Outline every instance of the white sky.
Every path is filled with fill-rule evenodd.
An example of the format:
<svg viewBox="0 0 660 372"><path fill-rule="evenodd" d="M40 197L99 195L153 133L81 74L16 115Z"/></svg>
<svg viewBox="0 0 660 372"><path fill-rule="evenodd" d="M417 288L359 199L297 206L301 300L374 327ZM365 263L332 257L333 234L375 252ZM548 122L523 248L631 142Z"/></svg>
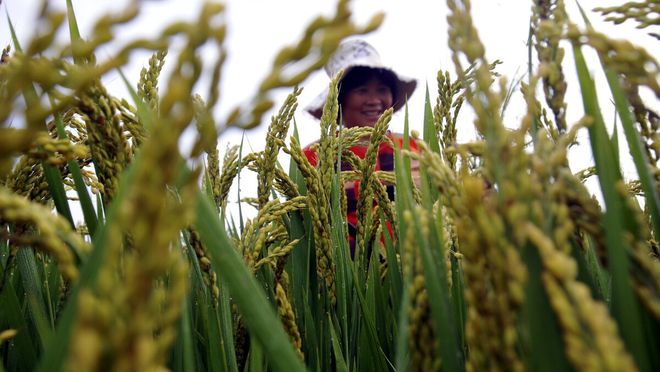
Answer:
<svg viewBox="0 0 660 372"><path fill-rule="evenodd" d="M221 121L229 109L248 100L255 91L260 80L268 72L275 53L283 46L298 40L308 22L319 14L330 16L335 10L335 0L230 0L226 2L228 31L227 46L229 55L223 71L221 103L216 118ZM409 101L409 116L411 128L421 130L422 124L425 83L429 84L432 102L436 96L436 74L439 69L448 70L455 76L447 41L447 8L444 1L412 0L353 0L351 4L357 23L364 24L375 12L384 11L387 17L380 29L364 37L380 52L383 62L401 74L418 79L418 88ZM473 17L490 61L497 59L504 61L496 70L511 80L527 72L527 42L531 1L472 0ZM143 1L143 11L136 22L118 29L116 44L121 45L140 36L152 36L174 20L193 19L203 1L198 0ZM636 30L631 22L617 26L602 21L599 15L590 11L593 7L620 5L626 1L598 0L581 0L581 5L587 10L596 29L643 46L657 58L657 41L641 30ZM302 110L329 82L325 73L321 70L306 81L295 118L298 123L302 144L310 143L318 137L318 123ZM25 44L34 33L38 0L1 0L0 9L7 12L11 18L20 40ZM95 20L105 13L121 10L128 0L99 0L89 1L73 0L82 36L88 35ZM566 51L564 68L569 84L567 121L572 124L583 114L569 46L564 44ZM245 133L249 145L256 151L263 148L266 128L271 114L265 117L263 125ZM123 71L134 85L138 82L140 69L146 64L150 54L135 54L130 66ZM517 126L522 114L522 98L517 93L507 111L506 121L508 126ZM117 74L111 74L103 81L113 94L126 96L125 86ZM227 143L239 144L243 133L238 130L231 130L221 135L219 148L223 152ZM474 138L471 121L468 117L459 124L459 141L468 141ZM8 45L11 41L5 15L0 18L0 47ZM571 19L579 25L583 25L575 2L570 0L565 3ZM603 93L609 89L600 89L604 117L612 117L614 110ZM573 156L576 171L590 164L590 154ZM391 129L398 132L403 128L403 116L400 112L392 118ZM592 59L590 67L598 79L602 79L599 64ZM50 6L65 10L66 0L51 0ZM96 54L101 59L113 51L109 45ZM289 90L283 89L278 95L277 109ZM583 136L582 145L579 154L584 154L589 141ZM651 106L658 108L658 102L652 97ZM251 195L251 191L243 190L243 196ZM66 40L68 32L61 35ZM166 58L165 75L168 66Z"/></svg>

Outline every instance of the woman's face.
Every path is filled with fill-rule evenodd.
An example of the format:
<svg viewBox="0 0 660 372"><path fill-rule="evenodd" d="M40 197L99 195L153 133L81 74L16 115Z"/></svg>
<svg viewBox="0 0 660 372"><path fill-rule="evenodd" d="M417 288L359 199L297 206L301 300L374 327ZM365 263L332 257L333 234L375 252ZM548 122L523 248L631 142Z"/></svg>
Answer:
<svg viewBox="0 0 660 372"><path fill-rule="evenodd" d="M365 126L373 127L383 112L393 106L393 95L390 87L378 78L374 76L361 85L355 87L347 92L342 103L342 119L346 127Z"/></svg>

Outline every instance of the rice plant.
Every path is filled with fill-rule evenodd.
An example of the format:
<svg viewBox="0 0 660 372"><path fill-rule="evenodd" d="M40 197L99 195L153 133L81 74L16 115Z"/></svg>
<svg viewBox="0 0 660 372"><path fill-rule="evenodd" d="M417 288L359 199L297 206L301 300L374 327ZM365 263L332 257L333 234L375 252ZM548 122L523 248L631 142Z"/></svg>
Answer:
<svg viewBox="0 0 660 372"><path fill-rule="evenodd" d="M307 26L302 38L281 50L253 100L222 118L215 117L225 51L224 5L207 2L194 22L173 23L153 40L131 40L107 60L96 59L95 51L113 38L113 29L139 15L139 1L124 11L100 19L86 39L80 35L71 1L64 15L46 7L40 18L45 30L28 43L3 50L0 68L0 293L0 371L104 370L251 371L274 370L406 371L569 370L654 371L660 369L660 270L658 239L660 231L658 116L639 96L642 88L659 97L658 64L649 52L627 41L612 39L594 30L583 12L585 27L579 27L566 14L563 1L531 1L529 79L519 89L526 102L526 115L512 126L502 114L511 93L504 78L495 75L471 16L470 0L448 0L449 46L455 71L438 71L435 103L428 96L424 111L423 134L405 129L403 144L395 153L395 172L374 171L374 151L386 138L392 111L385 112L374 128L337 128L337 78L333 79L319 127L318 166L311 165L303 153L294 120L301 83L326 61L344 37L375 31L383 20L379 13L364 25L354 23L347 1L339 0L333 17L319 18ZM138 49L154 53L135 84L124 76L132 101L113 96L100 81L110 71L121 68ZM217 140L227 128L268 125L266 148L248 155L239 144L220 153ZM227 217L227 197L243 170L257 173L257 194L240 196L258 212L246 221ZM584 57L585 50L596 51L608 80L618 118L607 119ZM613 21L635 20L644 28L657 23L658 7L651 1L598 10ZM348 247L343 184L348 180L361 180L356 251ZM592 169L572 170L567 154L579 132L587 132L594 158ZM622 178L617 135L606 131L611 119L621 126L636 168L637 180ZM565 91L569 84L580 87L584 116L572 124L566 117ZM473 109L478 140L457 144L457 125L465 108ZM291 93L267 124L264 116L274 105L273 90L286 87ZM364 160L352 156L347 147L366 137L370 145ZM184 154L178 144L184 132L196 132L192 150ZM597 178L603 197L600 202L583 183L589 177ZM71 41L62 47L52 42L56 32L68 26ZM201 45L214 46L219 57L214 62L200 59ZM206 94L192 92L202 78L212 81ZM390 201L382 184L396 184L395 201ZM170 50L174 37L187 41L175 54ZM166 63L174 66L167 82L159 77ZM307 67L291 77L283 69L300 64ZM577 70L578 81L566 81L566 70ZM276 161L282 152L291 156L289 165ZM341 171L341 161L353 163L353 171ZM564 60L566 44L572 48L573 60ZM412 162L419 164L419 181L411 172ZM413 136L420 146L414 152L407 144ZM15 116L25 121L19 128L12 124Z"/></svg>

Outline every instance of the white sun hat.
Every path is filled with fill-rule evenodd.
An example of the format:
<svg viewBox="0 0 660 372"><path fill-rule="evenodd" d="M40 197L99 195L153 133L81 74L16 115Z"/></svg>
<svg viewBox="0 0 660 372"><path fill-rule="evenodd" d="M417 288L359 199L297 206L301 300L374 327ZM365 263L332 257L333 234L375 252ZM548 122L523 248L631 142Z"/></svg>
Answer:
<svg viewBox="0 0 660 372"><path fill-rule="evenodd" d="M379 55L375 48L364 40L356 39L347 41L341 43L336 51L327 63L324 68L327 74L330 78L334 77L340 70L344 69L344 77L354 67L359 66L385 70L393 74L395 78L395 91L392 93L396 100L393 105L394 111L399 110L414 91L417 83L415 79L405 77L396 73L393 69L383 64ZM316 118L320 119L329 90L327 88L322 92L304 109L309 113Z"/></svg>

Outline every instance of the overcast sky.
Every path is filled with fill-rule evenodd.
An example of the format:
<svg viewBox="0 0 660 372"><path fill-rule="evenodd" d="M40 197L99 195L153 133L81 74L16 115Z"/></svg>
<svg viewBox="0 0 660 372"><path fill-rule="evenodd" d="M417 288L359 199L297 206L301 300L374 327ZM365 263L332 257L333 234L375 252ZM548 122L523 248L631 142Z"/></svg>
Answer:
<svg viewBox="0 0 660 372"><path fill-rule="evenodd" d="M227 45L229 55L223 73L221 105L217 114L218 119L222 119L230 108L247 100L256 90L258 83L268 72L275 53L282 47L299 39L305 26L316 14L331 15L335 8L335 1L325 0L226 0L228 32ZM379 30L363 37L377 48L385 64L392 66L398 73L418 79L418 89L409 100L411 128L422 129L424 86L428 82L432 100L435 100L437 70L448 70L454 75L454 69L447 44L447 8L444 1L412 0L353 0L351 4L356 22L364 24L375 12L382 11L386 14L384 23ZM527 41L531 1L511 0L472 0L473 17L489 59L504 61L496 70L511 80L524 74L527 69ZM121 45L139 36L155 35L166 25L174 20L191 19L196 15L203 0L162 0L158 1L143 1L143 11L136 22L120 29L116 35L117 42ZM590 11L593 7L619 5L625 1L599 0L581 0L582 6L589 11L589 15L597 30L632 41L647 48L657 58L657 41L634 27L633 23L617 26L603 22L597 14ZM300 107L295 116L303 145L318 138L318 123L302 110L328 83L328 78L321 70L305 82L299 101ZM3 0L1 7L11 18L20 40L25 44L38 28L34 21L40 0ZM73 0L83 38L89 33L94 21L107 12L117 11L127 4L128 0L99 0L89 1ZM564 69L569 79L568 123L576 121L582 114L582 103L575 99L577 86L569 47ZM263 148L266 126L269 121L269 114L262 126L245 134L249 144L255 151ZM134 84L138 81L140 69L147 63L149 54L137 54L129 67L123 70ZM517 126L522 113L521 98L519 93L512 102L506 118L507 126ZM104 82L110 91L118 95L126 95L123 83L117 74L110 74ZM243 133L237 130L225 132L220 139L220 150L224 149L227 143L238 144ZM0 45L5 46L11 42L6 17L2 17L0 23ZM459 140L468 141L474 137L469 120L459 125ZM569 15L576 24L583 25L574 1L566 1ZM394 115L391 127L394 131L403 129L403 114ZM577 157L575 171L590 161L588 155ZM65 9L66 0L52 0L49 6ZM97 53L98 59L112 53L112 47L106 47ZM605 117L611 117L613 109L611 105L602 109ZM599 66L593 63L590 67L599 79ZM282 100L290 91L282 90L279 95ZM608 98L600 97L606 105Z"/></svg>

